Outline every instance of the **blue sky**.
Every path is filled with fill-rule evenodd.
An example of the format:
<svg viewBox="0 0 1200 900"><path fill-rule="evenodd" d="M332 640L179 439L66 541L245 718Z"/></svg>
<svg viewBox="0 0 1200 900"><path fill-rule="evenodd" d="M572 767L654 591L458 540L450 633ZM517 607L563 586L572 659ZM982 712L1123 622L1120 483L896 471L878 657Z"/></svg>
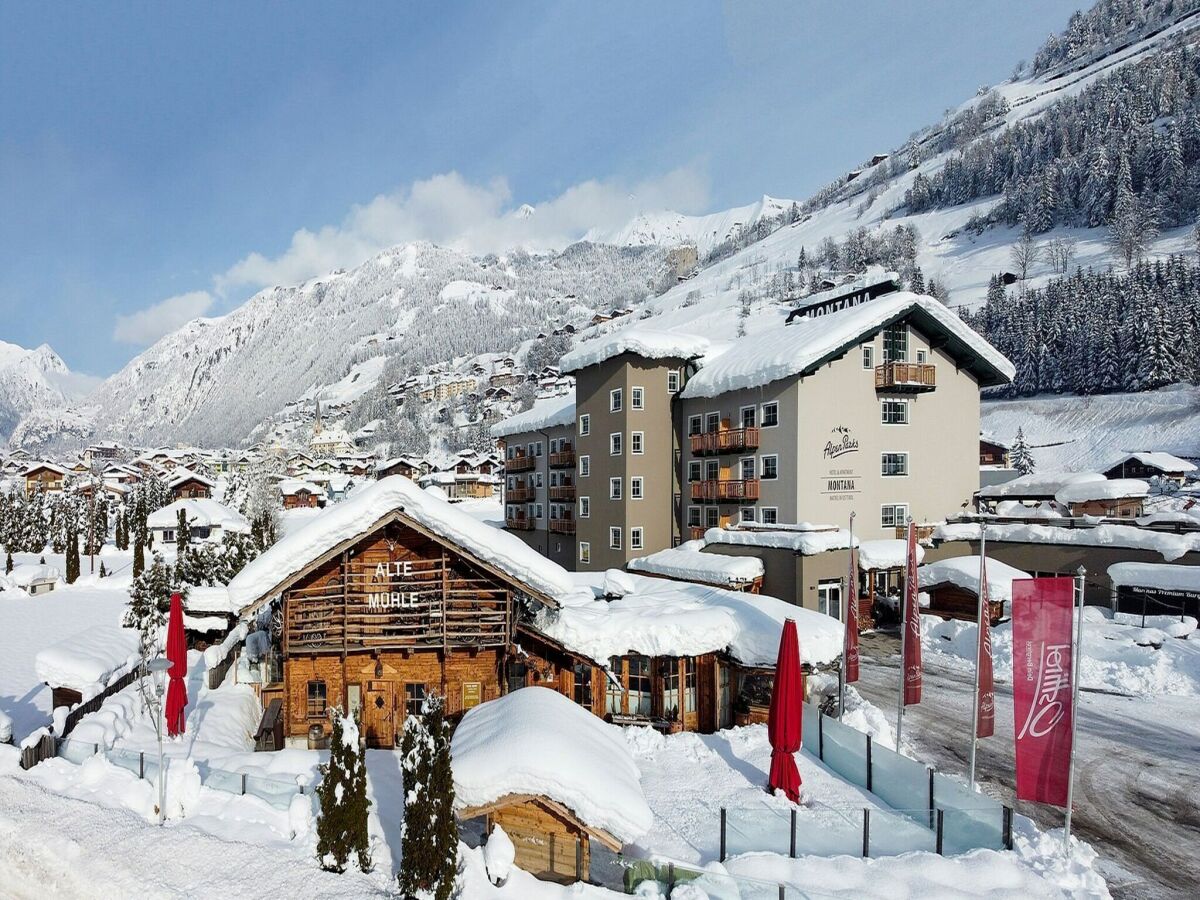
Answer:
<svg viewBox="0 0 1200 900"><path fill-rule="evenodd" d="M140 3L21 5L0 0L0 338L30 347L48 341L74 369L103 376L117 369L167 328L193 315L226 313L262 286L352 265L381 245L423 237L477 250L511 239L511 210L525 202L539 208L530 241L547 245L577 236L590 223L613 226L639 208L670 207L698 213L751 202L763 194L801 198L872 152L889 149L985 84L1001 80L1080 4L1055 0L913 0L905 3L692 3L212 4Z"/></svg>

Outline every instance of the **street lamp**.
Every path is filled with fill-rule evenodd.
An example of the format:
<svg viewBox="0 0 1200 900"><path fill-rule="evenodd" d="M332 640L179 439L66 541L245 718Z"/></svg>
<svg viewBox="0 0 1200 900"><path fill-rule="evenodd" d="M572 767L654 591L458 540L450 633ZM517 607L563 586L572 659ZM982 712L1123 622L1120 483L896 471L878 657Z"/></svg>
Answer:
<svg viewBox="0 0 1200 900"><path fill-rule="evenodd" d="M158 748L158 819L157 824L162 825L165 818L165 777L163 751L163 724L162 717L163 701L167 683L167 674L174 664L163 656L145 662L144 667L150 674L151 690L148 696L143 690L143 697L152 716L156 733Z"/></svg>

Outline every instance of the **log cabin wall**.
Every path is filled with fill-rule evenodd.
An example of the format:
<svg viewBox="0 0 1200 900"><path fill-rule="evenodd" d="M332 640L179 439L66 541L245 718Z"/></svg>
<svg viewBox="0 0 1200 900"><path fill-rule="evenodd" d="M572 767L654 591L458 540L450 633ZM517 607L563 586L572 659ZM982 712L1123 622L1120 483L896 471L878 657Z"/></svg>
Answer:
<svg viewBox="0 0 1200 900"><path fill-rule="evenodd" d="M516 853L515 864L538 879L566 883L588 879L590 866L590 836L574 822L534 798L526 801L505 806L488 815L488 833L497 824L501 826L513 842Z"/></svg>

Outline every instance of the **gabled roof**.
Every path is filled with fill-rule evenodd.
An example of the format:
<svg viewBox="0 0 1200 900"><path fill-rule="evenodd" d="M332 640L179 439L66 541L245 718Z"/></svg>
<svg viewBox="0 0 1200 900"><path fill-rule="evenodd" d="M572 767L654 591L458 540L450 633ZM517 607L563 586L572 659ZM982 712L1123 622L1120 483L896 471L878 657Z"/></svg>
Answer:
<svg viewBox="0 0 1200 900"><path fill-rule="evenodd" d="M1115 461L1104 466L1102 470L1107 471L1117 468L1128 461L1135 461L1145 466L1170 474L1195 472L1198 468L1195 464L1166 452L1158 451L1136 451L1127 453Z"/></svg>
<svg viewBox="0 0 1200 900"><path fill-rule="evenodd" d="M22 473L27 477L38 471L45 470L50 471L65 476L69 474L67 469L54 463L48 462L41 462L30 466Z"/></svg>
<svg viewBox="0 0 1200 900"><path fill-rule="evenodd" d="M174 488L189 481L197 481L209 487L215 487L215 481L203 475L186 468L177 468L168 483L168 488Z"/></svg>
<svg viewBox="0 0 1200 900"><path fill-rule="evenodd" d="M538 431L548 428L573 424L575 419L575 392L573 388L568 393L558 396L537 400L529 409L501 421L491 427L491 435L497 438Z"/></svg>

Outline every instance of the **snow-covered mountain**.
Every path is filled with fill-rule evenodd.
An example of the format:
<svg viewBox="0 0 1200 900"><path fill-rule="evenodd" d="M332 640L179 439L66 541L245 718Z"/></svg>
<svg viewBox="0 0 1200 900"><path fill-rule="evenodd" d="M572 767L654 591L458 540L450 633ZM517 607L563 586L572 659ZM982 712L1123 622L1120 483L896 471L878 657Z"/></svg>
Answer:
<svg viewBox="0 0 1200 900"><path fill-rule="evenodd" d="M80 395L80 386L65 363L51 347L45 344L31 350L0 340L0 440L6 439L22 417L35 410L58 407Z"/></svg>

